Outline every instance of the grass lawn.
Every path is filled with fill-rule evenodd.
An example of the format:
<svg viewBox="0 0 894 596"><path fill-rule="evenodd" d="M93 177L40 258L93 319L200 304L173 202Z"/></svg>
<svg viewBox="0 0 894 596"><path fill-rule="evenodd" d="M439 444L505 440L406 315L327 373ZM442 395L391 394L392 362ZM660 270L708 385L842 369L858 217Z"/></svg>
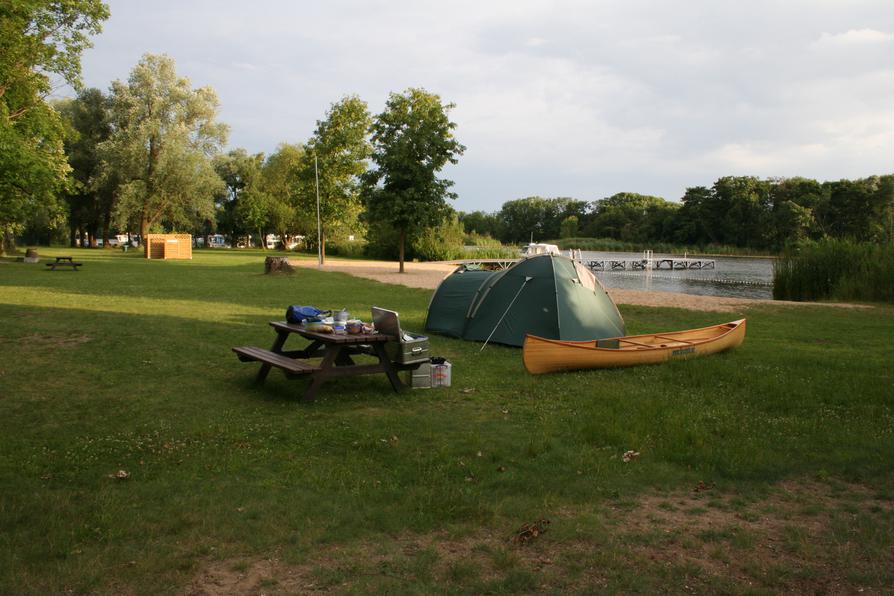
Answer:
<svg viewBox="0 0 894 596"><path fill-rule="evenodd" d="M147 261L133 253L43 248L40 255L74 254L82 270L48 272L43 264L0 263L0 593L165 593L354 591L428 592L797 592L886 591L894 580L894 308L756 307L729 316L671 309L620 307L630 333L685 329L748 316L748 338L740 349L703 359L630 369L530 376L523 369L520 349L431 337L432 352L453 361L453 388L393 393L384 375L329 382L314 404L299 403L306 380L288 381L275 369L262 388L253 384L256 365L238 362L230 347L273 343L268 321L282 319L289 303L344 308L368 318L371 304L396 309L406 330L421 331L431 293L307 269L292 276L264 276L261 252L197 251L192 262ZM512 539L538 520L549 520L547 532L524 543ZM629 449L641 454L627 463L621 457Z"/></svg>

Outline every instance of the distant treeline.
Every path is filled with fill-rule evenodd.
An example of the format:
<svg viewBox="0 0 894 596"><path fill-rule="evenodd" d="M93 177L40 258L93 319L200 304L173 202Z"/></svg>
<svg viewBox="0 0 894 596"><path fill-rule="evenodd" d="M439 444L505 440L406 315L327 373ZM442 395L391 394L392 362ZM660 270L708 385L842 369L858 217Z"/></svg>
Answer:
<svg viewBox="0 0 894 596"><path fill-rule="evenodd" d="M803 178L761 179L749 176L721 177L710 187L689 187L679 203L658 197L624 192L591 202L567 198L530 197L507 202L495 214L479 211L459 214L466 232L491 235L505 243L527 243L530 239L539 240L576 237L607 238L640 245L661 243L688 246L725 245L760 251L779 251L804 241L828 238L846 238L857 241L882 242L894 238L894 174L852 180L824 182Z"/></svg>

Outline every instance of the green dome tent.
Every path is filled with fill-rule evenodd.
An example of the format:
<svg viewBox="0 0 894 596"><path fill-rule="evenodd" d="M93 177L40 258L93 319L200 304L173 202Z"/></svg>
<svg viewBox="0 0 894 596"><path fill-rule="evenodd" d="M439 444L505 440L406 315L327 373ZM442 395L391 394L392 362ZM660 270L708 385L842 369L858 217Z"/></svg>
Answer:
<svg viewBox="0 0 894 596"><path fill-rule="evenodd" d="M614 303L591 271L583 265L563 256L545 254L522 259L507 269L496 271L459 269L445 278L435 292L430 303L425 327L427 331L470 340L493 342L520 347L527 333L552 339L571 340L592 340L625 335L624 323Z"/></svg>

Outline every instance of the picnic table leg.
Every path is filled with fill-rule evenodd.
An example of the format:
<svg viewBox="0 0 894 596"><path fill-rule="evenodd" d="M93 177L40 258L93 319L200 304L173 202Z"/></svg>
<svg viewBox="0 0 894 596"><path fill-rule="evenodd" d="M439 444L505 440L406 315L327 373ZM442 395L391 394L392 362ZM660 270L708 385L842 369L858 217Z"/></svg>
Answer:
<svg viewBox="0 0 894 596"><path fill-rule="evenodd" d="M277 332L277 337L270 350L275 353L281 353L284 344L288 336L288 332ZM264 382L271 369L271 365L268 363L262 363L259 371L256 377L256 382L260 384Z"/></svg>
<svg viewBox="0 0 894 596"><path fill-rule="evenodd" d="M323 385L329 375L329 371L332 369L342 350L342 345L326 344L325 353L320 365L320 370L311 373L311 383L301 398L305 401L314 401L319 388Z"/></svg>
<svg viewBox="0 0 894 596"><path fill-rule="evenodd" d="M398 392L402 390L404 386L393 367L391 365L390 359L382 342L373 344L376 353L383 368L389 379L394 391Z"/></svg>

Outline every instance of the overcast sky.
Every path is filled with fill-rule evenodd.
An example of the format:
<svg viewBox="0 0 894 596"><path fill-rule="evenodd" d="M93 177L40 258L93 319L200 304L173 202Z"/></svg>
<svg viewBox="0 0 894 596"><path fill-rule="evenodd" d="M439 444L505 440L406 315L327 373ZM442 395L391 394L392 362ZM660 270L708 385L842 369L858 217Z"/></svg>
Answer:
<svg viewBox="0 0 894 596"><path fill-rule="evenodd" d="M145 52L169 54L195 87L210 85L221 98L220 119L231 126L229 146L270 153L280 142L305 142L332 102L354 92L367 101L373 114L381 111L389 92L420 86L457 105L451 114L467 152L443 174L456 182L457 209L496 211L507 200L535 195L595 200L624 190L679 200L687 186L710 185L722 175L805 176L826 180L894 172L894 4L891 0L742 0L488 1L338 1L108 0L112 15L83 58L84 83L107 91L112 80L124 79Z"/></svg>

